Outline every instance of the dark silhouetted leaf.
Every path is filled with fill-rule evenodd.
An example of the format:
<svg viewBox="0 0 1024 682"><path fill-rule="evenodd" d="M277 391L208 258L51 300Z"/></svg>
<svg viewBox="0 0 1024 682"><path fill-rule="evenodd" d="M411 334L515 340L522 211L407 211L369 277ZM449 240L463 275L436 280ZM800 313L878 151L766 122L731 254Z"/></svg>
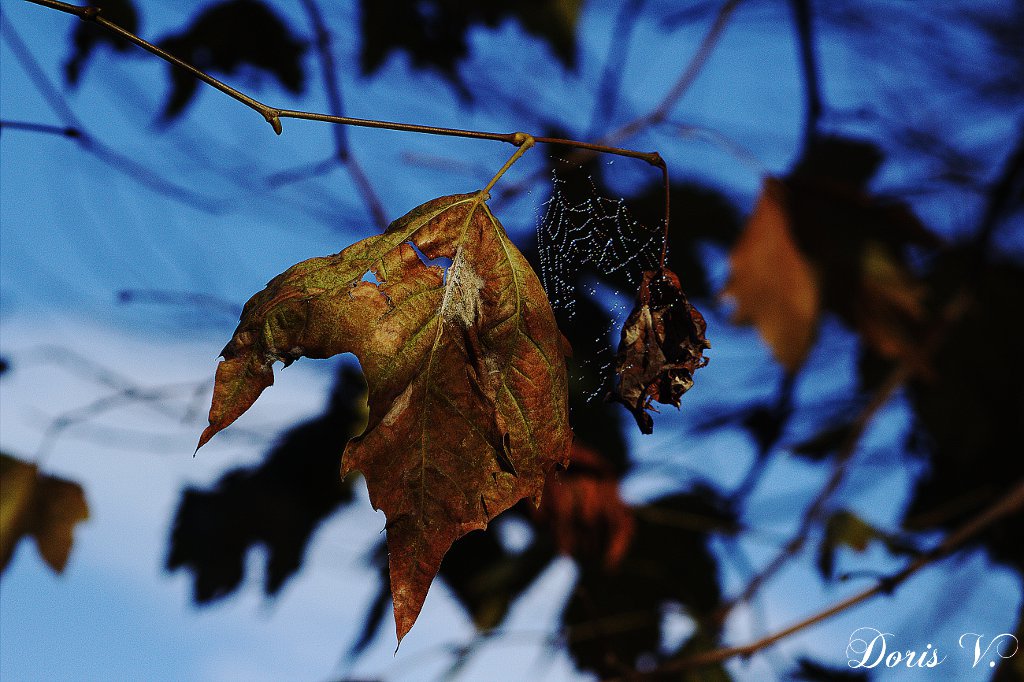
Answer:
<svg viewBox="0 0 1024 682"><path fill-rule="evenodd" d="M708 363L702 352L711 347L705 336L706 324L702 315L687 300L674 273L665 268L644 273L636 304L623 326L615 365L616 383L610 398L625 405L634 416L641 431L647 435L653 432L653 420L648 413L652 401L679 407L681 396L693 386L693 373Z"/></svg>
<svg viewBox="0 0 1024 682"><path fill-rule="evenodd" d="M159 44L163 49L206 72L236 75L244 65L272 74L283 87L294 93L301 93L306 79L302 59L307 47L306 42L294 35L288 25L266 4L257 0L230 0L206 7L182 33L163 38ZM179 116L190 102L200 84L191 74L170 65L171 91L163 112L165 118L170 119Z"/></svg>
<svg viewBox="0 0 1024 682"><path fill-rule="evenodd" d="M384 234L362 240L337 255L302 261L274 279L245 305L240 322L218 368L209 427L202 433L200 446L244 412L273 380L273 361L291 362L301 356L322 358L349 351L359 358L369 386L369 421L365 432L346 446L341 474L360 469L366 478L372 504L386 513L392 592L399 640L410 630L446 551L457 538L479 528L524 497L538 502L547 473L557 464L566 464L570 446L563 340L539 281L486 204L487 194L480 192L433 199L393 223ZM450 258L448 270L424 264L413 245L429 259ZM378 282L362 281L370 271Z"/></svg>
<svg viewBox="0 0 1024 682"><path fill-rule="evenodd" d="M908 391L915 410L918 438L928 456L929 471L919 479L905 522L907 529L955 528L985 508L1024 476L1024 460L1019 453L1024 437L1024 356L1020 349L1024 331L1024 318L1017 313L1024 293L1024 267L1007 262L994 262L973 282L974 292L968 309L944 334L942 344L932 356L932 376L915 378ZM1018 513L1000 522L977 538L996 560L1024 569L1024 514ZM946 300L969 272L970 253L956 251L949 254L937 268L933 279L937 300ZM970 356L964 356L965 343Z"/></svg>
<svg viewBox="0 0 1024 682"><path fill-rule="evenodd" d="M659 648L662 641L662 608L679 603L700 625L698 630L712 642L718 638L709 616L720 603L717 561L707 545L709 532L716 531L730 532L736 521L716 494L704 488L692 493L672 496L635 509L636 531L628 551L614 571L607 570L603 560L581 564L579 579L563 614L570 652L580 667L609 677L635 668L638 659L665 660Z"/></svg>
<svg viewBox="0 0 1024 682"><path fill-rule="evenodd" d="M358 371L345 365L339 374L326 413L288 431L259 467L232 470L222 477L211 491L187 489L177 510L167 563L168 570L186 568L193 573L195 601L205 603L225 596L238 587L244 575L246 557L250 549L260 544L267 550L266 593L272 596L300 568L309 539L321 522L353 497L350 482L342 482L338 475L342 451L349 438L362 430L366 417L366 385Z"/></svg>
<svg viewBox="0 0 1024 682"><path fill-rule="evenodd" d="M46 563L57 573L62 572L67 562L73 541L74 526L88 517L89 513L83 490L77 483L39 473L37 466L0 453L0 572L6 568L22 538L30 536L34 538L40 554Z"/></svg>
<svg viewBox="0 0 1024 682"><path fill-rule="evenodd" d="M368 553L370 567L377 569L378 575L378 589L363 620L363 626L358 636L349 649L349 658L353 658L364 651L372 642L385 620L391 600L390 587L390 580L388 572L387 549L386 543L382 540Z"/></svg>
<svg viewBox="0 0 1024 682"><path fill-rule="evenodd" d="M483 531L475 531L456 541L444 558L439 574L451 588L459 602L471 616L477 628L486 631L499 625L513 602L540 574L550 563L555 556L551 543L542 537L537 537L521 552L513 553L503 546L493 528ZM519 514L518 506L508 514Z"/></svg>
<svg viewBox="0 0 1024 682"><path fill-rule="evenodd" d="M121 36L98 25L93 21L81 21L76 23L72 39L74 50L64 66L66 82L73 87L79 83L84 64L98 46L105 44L119 52L124 52L133 47L132 43ZM132 0L103 0L93 5L100 8L102 17L135 34L139 33L139 16Z"/></svg>
<svg viewBox="0 0 1024 682"><path fill-rule="evenodd" d="M576 50L575 28L583 0L495 0L479 3L456 0L399 0L395 2L377 2L373 0L360 0L362 45L360 58L363 74L371 74L377 71L393 51L401 50L407 53L416 68L436 68L466 96L470 94L456 69L468 51L467 34L475 26L497 27L505 19L515 19L529 32L545 40L560 60L568 67L574 66Z"/></svg>

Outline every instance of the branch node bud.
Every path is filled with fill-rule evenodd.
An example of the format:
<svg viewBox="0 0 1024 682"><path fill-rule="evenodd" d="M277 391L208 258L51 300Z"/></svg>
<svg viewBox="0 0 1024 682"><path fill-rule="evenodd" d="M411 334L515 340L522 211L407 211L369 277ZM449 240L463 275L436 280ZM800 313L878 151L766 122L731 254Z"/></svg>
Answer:
<svg viewBox="0 0 1024 682"><path fill-rule="evenodd" d="M277 135L281 135L283 130L282 124L279 117L279 111L275 109L269 109L263 112L263 114L267 121L272 127Z"/></svg>
<svg viewBox="0 0 1024 682"><path fill-rule="evenodd" d="M525 145L530 148L534 143L534 138L527 133L521 132L517 132L513 134L512 140L512 144L519 148Z"/></svg>

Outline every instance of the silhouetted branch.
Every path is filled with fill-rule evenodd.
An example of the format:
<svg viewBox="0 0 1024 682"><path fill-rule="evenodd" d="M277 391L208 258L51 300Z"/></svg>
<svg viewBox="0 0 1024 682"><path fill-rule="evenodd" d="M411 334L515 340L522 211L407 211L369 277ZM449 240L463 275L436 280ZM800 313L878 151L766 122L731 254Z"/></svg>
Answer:
<svg viewBox="0 0 1024 682"><path fill-rule="evenodd" d="M1021 481L1002 498L948 535L936 548L911 562L899 572L878 581L875 585L774 633L745 645L720 648L690 657L671 661L660 667L657 672L670 672L698 668L719 663L735 657L747 657L794 634L824 621L878 595L889 594L917 572L954 552L999 521L1024 509L1024 481Z"/></svg>
<svg viewBox="0 0 1024 682"><path fill-rule="evenodd" d="M906 357L893 368L853 423L833 462L833 467L829 479L804 513L797 529L792 538L747 585L740 595L722 607L716 617L722 622L735 605L749 601L784 566L804 548L815 524L822 520L828 502L844 480L848 470L848 465L864 432L879 409L884 406L900 386L913 375L938 348L950 326L966 312L985 260L984 254L996 228L1001 222L1005 212L1019 203L1024 193L1024 134L1009 157L1003 171L995 182L974 243L980 255L958 290L940 312L927 336L919 354Z"/></svg>
<svg viewBox="0 0 1024 682"><path fill-rule="evenodd" d="M588 128L588 137L596 137L602 124L612 117L622 81L625 61L630 49L631 39L642 10L645 0L624 0L615 20L614 28L611 33L609 41L609 50L595 94L595 105Z"/></svg>
<svg viewBox="0 0 1024 682"><path fill-rule="evenodd" d="M190 403L184 410L176 409L167 402L176 398L185 398L191 403L194 396L199 393L205 398L210 386L209 380L183 382L154 387L143 387L127 376L109 368L80 353L66 347L47 344L25 349L18 354L22 366L30 365L33 361L57 365L76 375L111 390L109 394L96 399L81 407L74 408L49 419L34 458L36 462L44 460L50 453L58 438L69 428L85 422L112 409L126 405L139 404L164 417L179 423L187 423L198 416ZM256 441L259 437L254 431L243 429L236 430L236 435Z"/></svg>
<svg viewBox="0 0 1024 682"><path fill-rule="evenodd" d="M621 127L604 137L603 141L610 144L627 139L650 126L666 120L672 109L686 93L695 81L713 52L740 0L727 0L722 6L696 52L678 79L655 108L649 113Z"/></svg>
<svg viewBox="0 0 1024 682"><path fill-rule="evenodd" d="M71 138L76 138L81 137L82 133L78 128L65 126L59 126L27 122L0 120L0 130L7 129L48 134Z"/></svg>
<svg viewBox="0 0 1024 682"><path fill-rule="evenodd" d="M989 194L989 199L974 241L979 249L979 262L973 275L978 275L977 270L983 266L987 258L987 250L995 231L1010 213L1024 208L1024 120L1020 125L1016 147L1007 158L1001 173L992 185Z"/></svg>
<svg viewBox="0 0 1024 682"><path fill-rule="evenodd" d="M655 108L648 113L635 119L600 138L600 142L606 144L615 144L631 137L654 125L664 122L679 99L683 97L703 68L718 42L732 14L742 0L726 0L694 55L676 82ZM517 196L542 178L546 177L548 170L544 167L518 183L506 185L502 195L502 200L509 200ZM567 163L581 164L595 155L595 150L577 149L565 159Z"/></svg>
<svg viewBox="0 0 1024 682"><path fill-rule="evenodd" d="M58 89L51 83L28 48L0 9L0 31L8 43L14 55L41 95L64 125L62 135L74 141L82 149L143 185L159 193L210 213L217 213L223 210L219 202L163 178L144 165L125 155L118 153L89 134ZM68 130L74 130L77 134L68 134Z"/></svg>
<svg viewBox="0 0 1024 682"><path fill-rule="evenodd" d="M330 112L336 116L344 116L344 108L338 73L331 49L331 37L319 7L314 0L302 0L302 4L312 24L316 40L316 47L320 62ZM364 201L371 216L379 228L384 229L389 221L378 196L360 164L351 152L346 128L342 126L334 126L335 154L337 161L345 166Z"/></svg>
<svg viewBox="0 0 1024 682"><path fill-rule="evenodd" d="M234 318L238 316L240 309L240 305L236 303L213 295L196 292L179 292L155 289L126 289L118 292L118 300L122 303L153 303L167 305L178 305L187 306L219 312Z"/></svg>
<svg viewBox="0 0 1024 682"><path fill-rule="evenodd" d="M829 478L802 516L799 525L789 541L747 585L737 597L724 605L715 616L721 622L736 605L750 601L769 580L803 549L810 537L810 532L816 523L820 521L829 501L845 479L849 463L856 451L856 446L879 410L884 406L917 366L912 361L904 361L895 367L856 418L835 458Z"/></svg>
<svg viewBox="0 0 1024 682"><path fill-rule="evenodd" d="M76 16L82 20L91 21L164 60L186 71L195 77L262 115L278 135L282 132L281 118L289 118L363 127L445 136L497 141L519 146L528 137L539 143L570 147L596 153L604 153L642 160L661 169L664 164L657 152L644 152L612 146L607 144L541 136L532 136L521 132L501 133L440 127L370 119L363 119L271 107L236 89L116 24L102 17L98 7L90 6L85 7L72 5L56 0L26 0L32 3ZM730 0L733 4L739 0Z"/></svg>
<svg viewBox="0 0 1024 682"><path fill-rule="evenodd" d="M820 79L815 47L812 11L809 0L791 0L797 32L805 94L804 148L808 148L818 133L820 120L823 113L823 106L820 88Z"/></svg>

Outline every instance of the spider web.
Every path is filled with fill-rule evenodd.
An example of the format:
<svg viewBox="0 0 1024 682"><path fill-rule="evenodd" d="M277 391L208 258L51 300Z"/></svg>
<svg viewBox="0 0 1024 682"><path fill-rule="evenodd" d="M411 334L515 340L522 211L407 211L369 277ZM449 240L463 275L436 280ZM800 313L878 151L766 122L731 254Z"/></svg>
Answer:
<svg viewBox="0 0 1024 682"><path fill-rule="evenodd" d="M571 324L576 317L581 297L586 296L604 308L611 318L611 324L593 342L593 348L577 348L576 359L602 379L586 391L588 399L602 396L613 373L612 361L619 331L632 308L644 271L658 268L663 242L662 226L647 226L635 219L622 198L613 199L602 195L591 177L586 196L574 196L569 182L552 172L552 196L543 204L538 214L536 231L541 280L552 306Z"/></svg>

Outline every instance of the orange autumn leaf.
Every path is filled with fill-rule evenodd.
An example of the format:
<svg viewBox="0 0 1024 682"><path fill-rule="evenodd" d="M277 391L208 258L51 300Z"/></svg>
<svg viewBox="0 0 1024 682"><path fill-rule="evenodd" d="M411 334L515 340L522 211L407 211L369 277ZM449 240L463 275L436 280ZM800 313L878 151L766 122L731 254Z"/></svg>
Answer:
<svg viewBox="0 0 1024 682"><path fill-rule="evenodd" d="M550 528L560 552L579 558L600 557L607 569L612 570L617 567L628 551L635 531L635 520L632 510L619 496L619 478L605 459L593 450L575 441L573 446L568 470L556 477L549 477L542 502L536 513L537 520Z"/></svg>
<svg viewBox="0 0 1024 682"><path fill-rule="evenodd" d="M372 505L385 511L391 582L398 639L402 639L414 623L443 557L455 539L480 528L524 497L539 502L546 476L556 464L566 464L571 443L562 338L539 280L486 204L487 194L479 192L433 199L393 223L384 234L362 240L338 254L301 262L277 277L245 305L240 322L218 368L209 426L201 436L200 446L240 416L273 381L272 363L351 352L358 356L369 387L369 419L364 433L347 444L342 460L342 476L358 469L365 475ZM423 263L416 249L428 259L449 258L448 270ZM369 271L377 282L363 281Z"/></svg>
<svg viewBox="0 0 1024 682"><path fill-rule="evenodd" d="M800 251L793 236L785 185L778 179L766 178L760 197L742 235L730 255L731 275L721 295L736 300L735 323L749 323L755 326L780 364L792 373L802 365L814 341L821 301L815 270Z"/></svg>

